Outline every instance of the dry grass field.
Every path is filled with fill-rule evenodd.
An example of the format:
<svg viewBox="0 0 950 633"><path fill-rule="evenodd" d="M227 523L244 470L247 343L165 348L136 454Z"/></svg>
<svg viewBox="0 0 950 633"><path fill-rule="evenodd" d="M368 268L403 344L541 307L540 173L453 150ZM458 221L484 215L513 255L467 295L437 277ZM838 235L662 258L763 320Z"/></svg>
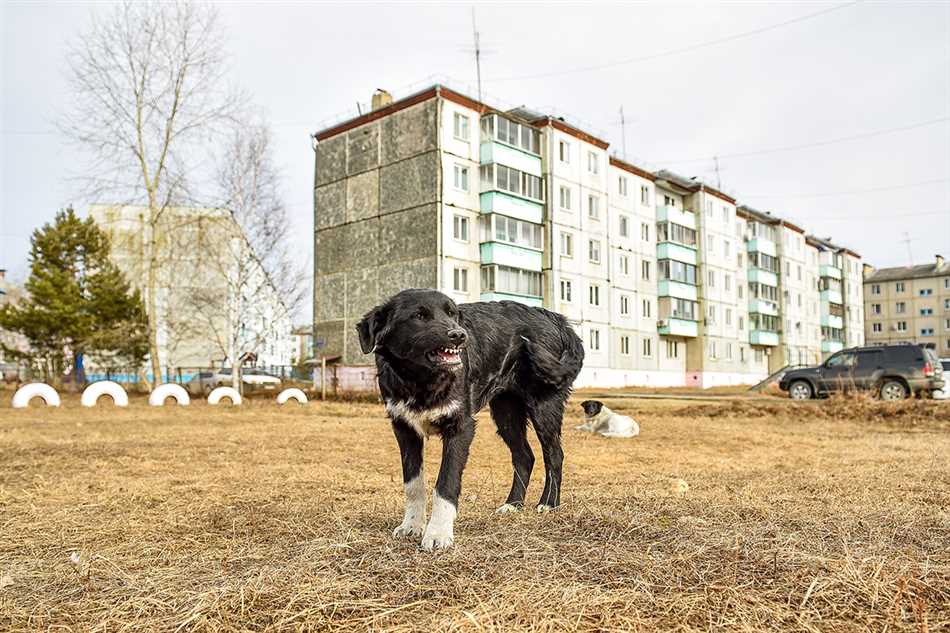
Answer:
<svg viewBox="0 0 950 633"><path fill-rule="evenodd" d="M563 435L566 453L564 507L553 514L494 515L510 484L509 454L483 415L465 476L454 550L431 554L389 535L402 516L398 451L379 404L315 403L287 408L256 400L240 408L149 408L139 399L124 411L107 406L85 411L70 399L61 410L10 410L5 396L0 411L0 630L340 630L344 631L785 630L950 631L950 405L930 402L878 403L851 399L798 405L772 399L737 402L610 400L610 407L636 416L644 433L634 440L608 440L572 430L580 420L576 397ZM438 439L426 451L430 478L437 467ZM671 492L672 477L689 482L685 495ZM529 495L540 495L538 468Z"/></svg>

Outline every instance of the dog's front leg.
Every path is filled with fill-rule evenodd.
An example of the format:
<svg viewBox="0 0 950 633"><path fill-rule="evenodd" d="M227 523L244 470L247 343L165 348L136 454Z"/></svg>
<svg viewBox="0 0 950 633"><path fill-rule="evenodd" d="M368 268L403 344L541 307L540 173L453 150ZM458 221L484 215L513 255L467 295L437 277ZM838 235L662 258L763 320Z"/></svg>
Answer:
<svg viewBox="0 0 950 633"><path fill-rule="evenodd" d="M405 492L405 502L404 517L402 523L393 530L393 537L407 536L418 537L422 536L426 523L426 488L423 464L423 451L424 445L423 438L410 426L400 419L392 419L392 426L400 449Z"/></svg>
<svg viewBox="0 0 950 633"><path fill-rule="evenodd" d="M446 548L454 544L454 522L457 515L458 502L461 489L461 477L468 458L470 446L474 436L475 422L473 418L461 419L457 424L447 425L442 435L443 445L442 460L433 496L431 516L422 538L422 547L427 550Z"/></svg>

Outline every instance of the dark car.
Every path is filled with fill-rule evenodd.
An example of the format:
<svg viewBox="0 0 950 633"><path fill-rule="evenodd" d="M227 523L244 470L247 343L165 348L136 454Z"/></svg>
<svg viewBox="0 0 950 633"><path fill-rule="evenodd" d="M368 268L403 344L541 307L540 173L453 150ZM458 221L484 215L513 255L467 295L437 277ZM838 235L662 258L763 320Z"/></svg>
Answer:
<svg viewBox="0 0 950 633"><path fill-rule="evenodd" d="M839 351L818 366L790 370L781 379L779 387L793 399L804 400L843 391L873 391L885 400L896 400L905 398L911 395L928 395L944 386L943 371L935 353L919 344L898 344L852 348Z"/></svg>

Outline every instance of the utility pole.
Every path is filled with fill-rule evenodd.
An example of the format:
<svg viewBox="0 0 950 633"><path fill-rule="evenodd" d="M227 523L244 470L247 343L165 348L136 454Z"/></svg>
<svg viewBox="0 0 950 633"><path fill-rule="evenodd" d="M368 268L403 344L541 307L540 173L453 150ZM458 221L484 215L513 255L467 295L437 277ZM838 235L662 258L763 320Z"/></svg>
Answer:
<svg viewBox="0 0 950 633"><path fill-rule="evenodd" d="M622 150L623 158L626 162L627 158L626 131L624 114L623 110L623 106L621 104L620 109L620 119L622 131Z"/></svg>
<svg viewBox="0 0 950 633"><path fill-rule="evenodd" d="M479 102L482 102L481 71L480 73L480 56L481 52L480 45L480 38L476 23L474 5L472 8L472 18L474 41L475 57L477 77L477 84L478 98Z"/></svg>

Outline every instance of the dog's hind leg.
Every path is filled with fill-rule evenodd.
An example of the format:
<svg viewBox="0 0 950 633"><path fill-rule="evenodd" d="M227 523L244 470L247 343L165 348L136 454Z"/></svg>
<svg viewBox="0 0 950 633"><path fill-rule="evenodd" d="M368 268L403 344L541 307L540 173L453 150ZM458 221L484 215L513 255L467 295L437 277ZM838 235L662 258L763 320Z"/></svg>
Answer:
<svg viewBox="0 0 950 633"><path fill-rule="evenodd" d="M542 448L545 470L545 485L537 508L537 512L546 512L558 507L560 502L563 456L563 451L561 447L561 430L564 408L563 402L549 399L533 402L529 411L534 427Z"/></svg>
<svg viewBox="0 0 950 633"><path fill-rule="evenodd" d="M497 427L497 431L511 451L513 470L513 479L511 488L505 504L496 510L500 513L517 511L523 508L527 488L534 465L534 456L526 437L527 425L527 414L524 403L521 399L509 393L501 393L490 401L490 408L492 417Z"/></svg>
<svg viewBox="0 0 950 633"><path fill-rule="evenodd" d="M405 492L405 502L404 517L402 523L394 529L393 536L398 537L404 536L421 537L426 525L426 488L423 464L423 451L424 445L423 438L405 422L396 418L392 423L393 430L400 448Z"/></svg>
<svg viewBox="0 0 950 633"><path fill-rule="evenodd" d="M474 436L475 422L474 418L463 418L455 424L443 425L442 439L443 443L442 460L433 496L431 516L423 534L422 547L427 550L446 548L454 544L454 526L461 489L461 477L468 458L470 446Z"/></svg>

